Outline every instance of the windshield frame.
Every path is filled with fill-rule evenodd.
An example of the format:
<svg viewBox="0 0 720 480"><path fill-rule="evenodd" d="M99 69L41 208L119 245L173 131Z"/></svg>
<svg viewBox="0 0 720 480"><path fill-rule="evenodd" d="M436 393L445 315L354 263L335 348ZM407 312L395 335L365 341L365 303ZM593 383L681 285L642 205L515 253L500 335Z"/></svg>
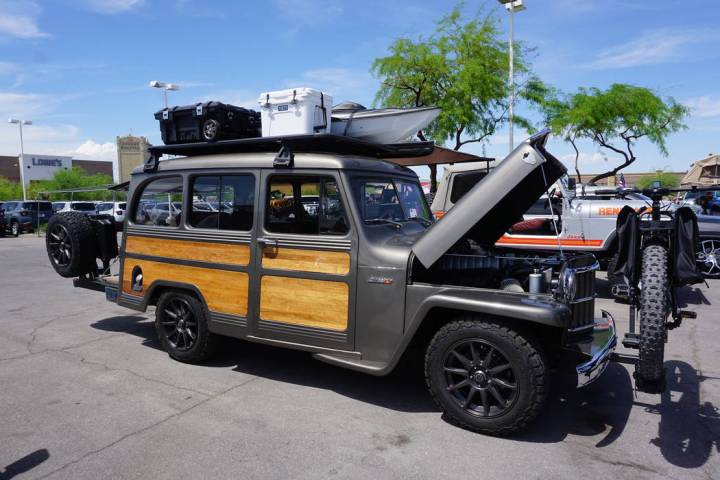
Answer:
<svg viewBox="0 0 720 480"><path fill-rule="evenodd" d="M384 219L389 223L406 223L410 222L430 225L434 219L430 208L419 180L400 176L391 176L359 175L351 179L353 195L352 195L355 206L359 212L359 217L363 224L369 226L382 224ZM394 218L386 219L382 217L368 217L366 209L367 205L365 193L367 184L371 184L376 183L392 184L395 197L403 218ZM409 215L408 206L402 199L400 186L402 184L414 187L421 203L420 208L415 217Z"/></svg>

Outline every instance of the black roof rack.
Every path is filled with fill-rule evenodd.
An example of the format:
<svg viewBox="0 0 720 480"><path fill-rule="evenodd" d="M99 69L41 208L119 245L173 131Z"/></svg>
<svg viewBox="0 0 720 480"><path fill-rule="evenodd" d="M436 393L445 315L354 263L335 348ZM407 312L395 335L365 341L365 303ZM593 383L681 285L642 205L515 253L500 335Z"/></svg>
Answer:
<svg viewBox="0 0 720 480"><path fill-rule="evenodd" d="M227 153L278 152L279 166L292 166L292 157L295 152L318 153L330 153L367 156L378 158L390 158L419 157L431 154L434 148L434 142L411 142L395 144L381 144L363 141L350 137L327 134L310 134L276 137L266 137L220 141L209 143L195 143L155 146L149 148L150 157L145 165L145 171L157 169L157 162L162 155L169 155L192 156Z"/></svg>

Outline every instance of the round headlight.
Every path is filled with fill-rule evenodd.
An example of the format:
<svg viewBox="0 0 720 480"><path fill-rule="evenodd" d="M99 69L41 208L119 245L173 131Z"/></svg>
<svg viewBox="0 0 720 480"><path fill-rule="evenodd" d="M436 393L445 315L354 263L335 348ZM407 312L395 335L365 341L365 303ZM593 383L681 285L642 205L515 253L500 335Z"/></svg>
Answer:
<svg viewBox="0 0 720 480"><path fill-rule="evenodd" d="M575 299L576 289L576 273L574 269L569 268L565 268L561 271L560 278L561 294L565 299L570 300Z"/></svg>

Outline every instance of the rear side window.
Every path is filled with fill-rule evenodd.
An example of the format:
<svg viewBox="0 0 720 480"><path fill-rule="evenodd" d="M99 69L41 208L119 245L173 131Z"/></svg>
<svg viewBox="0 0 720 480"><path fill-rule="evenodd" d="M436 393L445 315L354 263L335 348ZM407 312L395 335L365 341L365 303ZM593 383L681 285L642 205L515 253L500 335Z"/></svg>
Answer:
<svg viewBox="0 0 720 480"><path fill-rule="evenodd" d="M453 178L452 191L451 190L450 200L453 204L460 200L463 196L485 177L489 173L484 171L482 172L476 172L456 174Z"/></svg>
<svg viewBox="0 0 720 480"><path fill-rule="evenodd" d="M83 211L94 211L96 208L95 204L91 202L77 202L71 204L71 208L72 210Z"/></svg>
<svg viewBox="0 0 720 480"><path fill-rule="evenodd" d="M220 176L200 176L193 179L192 188L192 202L189 220L192 227L225 230L248 231L252 229L253 222L255 195L255 180L253 175L224 175Z"/></svg>
<svg viewBox="0 0 720 480"><path fill-rule="evenodd" d="M331 177L303 176L273 176L270 180L266 202L265 224L268 231L277 233L342 235L348 232L348 222L336 180Z"/></svg>
<svg viewBox="0 0 720 480"><path fill-rule="evenodd" d="M147 183L135 197L135 206L132 218L137 225L151 225L165 227L176 227L181 224L183 192L182 177L176 176L157 179Z"/></svg>

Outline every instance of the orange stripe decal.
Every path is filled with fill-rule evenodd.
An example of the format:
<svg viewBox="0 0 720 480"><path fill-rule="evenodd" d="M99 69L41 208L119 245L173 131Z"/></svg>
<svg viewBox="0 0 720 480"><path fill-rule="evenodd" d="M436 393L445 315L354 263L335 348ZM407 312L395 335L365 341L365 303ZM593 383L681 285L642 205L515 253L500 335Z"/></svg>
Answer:
<svg viewBox="0 0 720 480"><path fill-rule="evenodd" d="M496 242L497 245L518 245L557 246L559 241L555 238L539 238L517 237L512 237L505 235ZM564 239L560 239L559 243L562 246L569 246L599 247L603 245L603 240Z"/></svg>

